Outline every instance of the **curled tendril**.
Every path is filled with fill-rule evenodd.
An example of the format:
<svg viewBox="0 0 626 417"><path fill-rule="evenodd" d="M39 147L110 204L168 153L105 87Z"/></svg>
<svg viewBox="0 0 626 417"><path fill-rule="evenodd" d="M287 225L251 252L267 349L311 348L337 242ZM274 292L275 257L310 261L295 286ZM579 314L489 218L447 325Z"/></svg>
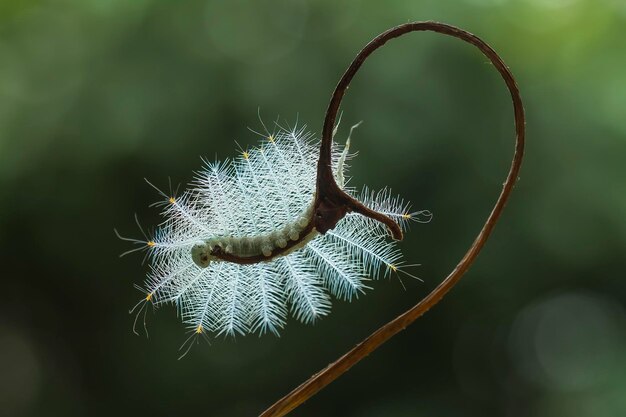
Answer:
<svg viewBox="0 0 626 417"><path fill-rule="evenodd" d="M361 203L348 195L338 187L333 177L330 160L333 128L341 101L352 79L370 54L392 39L411 32L422 31L431 31L457 38L478 48L491 62L500 74L510 93L513 105L516 137L514 156L502 190L491 212L478 235L464 256L452 271L430 294L408 310L380 328L340 358L310 378L263 412L260 417L282 416L290 412L333 381L396 334L400 332L440 301L443 297L460 279L469 268L488 239L511 193L518 176L523 156L525 136L525 119L522 101L517 84L512 74L500 57L487 43L469 32L447 24L429 21L403 24L390 29L374 38L359 52L339 81L331 98L324 121L317 175L317 186L312 223L318 232L323 233L333 228L339 220L349 212L356 212L384 223L389 229L395 239L402 239L401 230L393 220L382 214L369 209Z"/></svg>

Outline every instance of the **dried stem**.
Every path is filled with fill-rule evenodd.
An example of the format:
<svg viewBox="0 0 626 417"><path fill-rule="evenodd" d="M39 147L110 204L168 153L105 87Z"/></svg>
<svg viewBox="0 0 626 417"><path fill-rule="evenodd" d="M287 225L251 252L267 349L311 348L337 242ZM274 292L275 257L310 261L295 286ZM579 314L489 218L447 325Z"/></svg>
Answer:
<svg viewBox="0 0 626 417"><path fill-rule="evenodd" d="M513 104L516 137L515 150L511 166L502 190L492 210L480 232L465 255L449 275L429 295L407 311L380 328L340 358L313 376L262 413L261 417L284 416L318 392L392 337L404 329L440 301L445 294L459 281L475 259L487 240L502 212L517 179L523 156L525 132L525 120L523 106L518 87L512 74L497 53L486 43L471 33L446 24L428 21L403 24L391 29L377 36L357 55L340 80L331 98L324 123L320 157L318 167L318 197L324 191L325 198L320 200L316 214L321 216L320 228L335 226L332 222L341 218L349 210L355 211L384 222L390 229L395 237L401 237L394 221L374 217L379 213L371 213L363 210L362 204L346 195L336 185L329 162L332 142L332 131L340 104L350 82L367 57L389 40L413 31L431 31L455 37L475 46L487 57L500 73L510 93ZM326 231L318 229L322 233Z"/></svg>

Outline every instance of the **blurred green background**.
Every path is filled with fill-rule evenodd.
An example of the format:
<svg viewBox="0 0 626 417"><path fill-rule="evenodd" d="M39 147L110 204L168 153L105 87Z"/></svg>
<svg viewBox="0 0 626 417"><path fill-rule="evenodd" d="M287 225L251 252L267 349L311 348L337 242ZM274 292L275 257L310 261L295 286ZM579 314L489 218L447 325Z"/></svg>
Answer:
<svg viewBox="0 0 626 417"><path fill-rule="evenodd" d="M141 297L132 284L141 284L147 268L140 255L117 258L129 246L114 237L113 226L130 236L138 233L132 217L137 212L144 225L156 225L159 213L147 206L158 198L143 177L166 189L168 176L185 185L201 165L200 156L223 159L235 155L235 139L244 147L258 140L246 127L258 129L257 107L266 120L302 121L318 133L332 89L356 52L371 38L391 26L414 20L439 20L465 28L487 40L510 65L520 84L528 116L528 147L520 181L490 242L465 278L441 304L292 414L296 416L626 416L626 287L624 280L626 243L626 4L623 0L309 1L243 1L1 0L0 5L0 194L0 227L2 294L0 305L0 416L173 416L252 416L428 293L458 261L475 236L499 193L513 149L511 100L497 73L476 50L458 41L433 34L410 34L373 55L355 80L344 103L343 138L350 123L365 120L354 139L353 181L356 186L389 187L436 216L430 224L413 226L402 246L407 261L423 264L414 271L424 282L393 278L374 283L375 290L353 303L334 301L332 314L310 327L291 320L280 336L217 338L196 347L180 362L177 349L187 336L172 307L148 314L149 339L132 335L128 309Z"/></svg>

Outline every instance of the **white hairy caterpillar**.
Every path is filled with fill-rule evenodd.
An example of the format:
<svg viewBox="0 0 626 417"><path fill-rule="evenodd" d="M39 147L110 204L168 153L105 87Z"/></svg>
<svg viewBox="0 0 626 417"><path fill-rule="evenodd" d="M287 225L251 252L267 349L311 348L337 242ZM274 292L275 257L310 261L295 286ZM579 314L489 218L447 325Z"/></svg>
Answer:
<svg viewBox="0 0 626 417"><path fill-rule="evenodd" d="M307 228L314 209L314 200L313 198L307 208L292 221L282 224L276 229L269 232L248 236L225 236L211 237L194 245L191 251L193 261L200 267L206 267L212 262L218 262L224 260L211 254L217 250L226 254L236 256L246 263L252 259L259 259L263 261L269 261L278 249L286 249L276 256L285 256L298 249L303 247L319 234L313 227ZM344 149L338 159L337 168L335 173L338 185L344 189L344 165L348 154L350 143L349 135ZM284 205L289 205L284 192L280 195ZM275 135L268 135L268 140L275 144ZM270 168L266 156L263 160L265 167ZM243 158L249 160L249 152L244 152ZM273 176L279 175L272 169L269 173ZM350 133L359 125L351 127ZM274 152L281 152L277 146ZM282 167L290 171L292 167ZM278 184L277 179L273 178L274 183ZM286 248L292 242L296 243ZM280 162L285 162L283 157ZM262 185L257 181L256 185ZM260 188L257 192L261 192Z"/></svg>
<svg viewBox="0 0 626 417"><path fill-rule="evenodd" d="M135 322L148 303L158 306L171 303L175 305L183 321L195 335L211 332L219 334L276 333L285 325L288 311L300 321L308 323L328 313L331 305L327 291L337 298L351 300L368 288L366 281L395 272L407 273L399 251L384 224L356 213L348 213L333 229L321 234L309 225L316 193L316 167L319 156L319 145L305 129L296 127L265 135L257 147L230 161L208 163L196 176L191 189L178 196L161 192L164 219L151 239L141 240L127 239L139 245L134 251L146 249L151 259L150 272L143 288L145 296L135 308L139 308ZM432 216L428 211L410 212L409 204L385 190L374 194L366 189L357 198L370 208L392 218L404 229L409 221L428 222ZM331 157L338 186L357 199L356 190L346 186L346 161L350 159L348 138L344 150L333 144ZM229 256L237 258L240 262L229 262Z"/></svg>

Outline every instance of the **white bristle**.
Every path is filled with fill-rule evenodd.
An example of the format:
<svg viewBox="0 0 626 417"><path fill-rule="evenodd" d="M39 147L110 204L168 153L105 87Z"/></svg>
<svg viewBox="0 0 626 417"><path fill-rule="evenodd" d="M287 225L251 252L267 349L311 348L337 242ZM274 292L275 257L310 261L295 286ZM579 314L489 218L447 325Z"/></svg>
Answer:
<svg viewBox="0 0 626 417"><path fill-rule="evenodd" d="M205 162L205 167L197 175L190 189L179 195L160 193L165 199L157 204L163 206L162 213L165 219L157 229L153 239L145 242L151 261L150 272L145 283L145 301L158 305L171 303L175 305L184 323L197 334L207 331L219 334L277 333L285 324L288 312L300 321L310 323L327 314L331 307L330 295L347 300L357 297L369 288L368 281L401 269L401 253L383 224L351 212L323 236L318 234L304 245L286 255L249 265L243 265L222 261L210 261L205 269L192 261L191 249L198 240L214 244L219 241L228 253L253 248L268 257L275 248L284 247L286 240L297 238L309 216L316 186L316 171L319 153L318 144L303 127L280 131L261 140L257 148L247 150L235 159L222 162ZM351 188L345 187L347 163L353 155L335 145L332 158L338 184L366 205L393 218L405 229L409 221L429 221L430 212L409 213L409 205L386 190L374 194L366 189L359 195Z"/></svg>

